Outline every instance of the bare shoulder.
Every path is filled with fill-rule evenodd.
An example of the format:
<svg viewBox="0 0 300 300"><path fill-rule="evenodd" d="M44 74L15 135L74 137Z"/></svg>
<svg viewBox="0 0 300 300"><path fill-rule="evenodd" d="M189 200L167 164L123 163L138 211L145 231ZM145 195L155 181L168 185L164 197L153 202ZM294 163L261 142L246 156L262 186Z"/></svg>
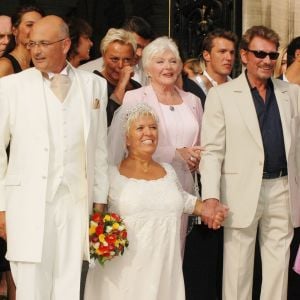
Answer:
<svg viewBox="0 0 300 300"><path fill-rule="evenodd" d="M11 61L5 57L1 57L3 58L0 58L0 77L6 76L14 73L13 67Z"/></svg>

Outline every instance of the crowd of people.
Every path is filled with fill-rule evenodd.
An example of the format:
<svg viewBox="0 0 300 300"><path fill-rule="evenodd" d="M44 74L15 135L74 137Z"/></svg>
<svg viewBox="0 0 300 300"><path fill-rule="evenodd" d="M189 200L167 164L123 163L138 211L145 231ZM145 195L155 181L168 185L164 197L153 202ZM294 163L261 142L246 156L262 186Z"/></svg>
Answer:
<svg viewBox="0 0 300 300"><path fill-rule="evenodd" d="M223 29L215 29L204 38L199 58L192 58L183 63L176 42L167 36L156 37L147 21L137 16L128 18L122 28L110 28L99 45L101 57L86 63L90 58L92 28L85 20L76 18L66 19L53 15L46 15L37 6L22 6L13 17L0 15L0 271L7 286L8 300L99 300L104 299L185 300L295 300L300 298L300 276L292 269L300 242L300 66L300 37L296 37L285 47L280 48L280 38L273 29L260 25L251 27L239 39L233 32ZM123 256L115 258L103 267L97 265L85 272L82 261L89 261L89 216L93 210L99 212L109 211L120 214L127 228L130 246ZM239 49L242 72L236 79L230 78Z"/></svg>

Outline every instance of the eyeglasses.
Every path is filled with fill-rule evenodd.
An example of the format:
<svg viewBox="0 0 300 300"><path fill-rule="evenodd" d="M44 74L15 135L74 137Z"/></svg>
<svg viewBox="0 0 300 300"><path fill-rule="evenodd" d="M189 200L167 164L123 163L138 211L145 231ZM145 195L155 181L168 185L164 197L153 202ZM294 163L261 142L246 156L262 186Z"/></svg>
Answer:
<svg viewBox="0 0 300 300"><path fill-rule="evenodd" d="M43 48L47 48L49 46L54 44L65 40L67 38L64 38L53 42L43 41L44 40L40 41L29 41L26 46L28 50L29 49L33 49L36 46Z"/></svg>
<svg viewBox="0 0 300 300"><path fill-rule="evenodd" d="M253 53L256 58L263 59L267 57L268 55L271 60L276 60L278 58L279 54L278 52L268 52L257 50L255 50L245 49L249 52Z"/></svg>

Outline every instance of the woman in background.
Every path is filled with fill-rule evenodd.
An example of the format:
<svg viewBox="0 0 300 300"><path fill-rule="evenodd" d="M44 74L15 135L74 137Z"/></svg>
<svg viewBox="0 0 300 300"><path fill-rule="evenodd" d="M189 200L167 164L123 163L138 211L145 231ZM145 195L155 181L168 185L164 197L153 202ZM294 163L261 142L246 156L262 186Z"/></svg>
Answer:
<svg viewBox="0 0 300 300"><path fill-rule="evenodd" d="M35 6L29 5L20 7L17 11L12 17L12 31L15 41L15 46L13 50L9 53L0 58L0 77L2 77L10 74L17 73L30 67L31 60L31 56L29 50L25 47L29 41L30 32L32 27L34 23L40 19L45 15L43 11L39 8Z"/></svg>
<svg viewBox="0 0 300 300"><path fill-rule="evenodd" d="M93 45L93 43L91 40L92 33L92 29L90 25L84 20L79 18L71 18L67 23L69 27L69 32L71 40L71 46L69 50L67 58L70 63L76 68L79 66L82 61L87 61L90 57L90 50Z"/></svg>
<svg viewBox="0 0 300 300"><path fill-rule="evenodd" d="M284 47L279 50L279 55L276 61L276 63L274 69L274 77L277 78L283 79L283 76L287 68L287 49L288 48Z"/></svg>
<svg viewBox="0 0 300 300"><path fill-rule="evenodd" d="M123 29L110 28L101 42L100 48L103 59L104 69L100 71L94 71L94 73L106 79L107 83L108 93L107 116L107 124L110 126L114 113L122 104L124 95L126 91L132 90L142 86L131 78L134 74L134 69L133 69L135 53L137 45L133 34Z"/></svg>

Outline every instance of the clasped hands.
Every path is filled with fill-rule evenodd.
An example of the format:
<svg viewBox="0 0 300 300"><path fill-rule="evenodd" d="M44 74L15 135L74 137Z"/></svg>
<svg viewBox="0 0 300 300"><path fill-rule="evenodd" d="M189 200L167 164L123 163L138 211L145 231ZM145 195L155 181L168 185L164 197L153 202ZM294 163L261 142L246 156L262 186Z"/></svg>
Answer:
<svg viewBox="0 0 300 300"><path fill-rule="evenodd" d="M178 148L176 149L179 153L182 158L187 164L191 172L198 170L201 156L201 151L204 149L200 146L191 146L193 147L188 147Z"/></svg>
<svg viewBox="0 0 300 300"><path fill-rule="evenodd" d="M214 229L219 229L222 223L225 219L227 217L229 208L225 205L221 203L216 199L212 198L206 200L202 202L202 206L201 209L200 216L202 220L209 228Z"/></svg>

